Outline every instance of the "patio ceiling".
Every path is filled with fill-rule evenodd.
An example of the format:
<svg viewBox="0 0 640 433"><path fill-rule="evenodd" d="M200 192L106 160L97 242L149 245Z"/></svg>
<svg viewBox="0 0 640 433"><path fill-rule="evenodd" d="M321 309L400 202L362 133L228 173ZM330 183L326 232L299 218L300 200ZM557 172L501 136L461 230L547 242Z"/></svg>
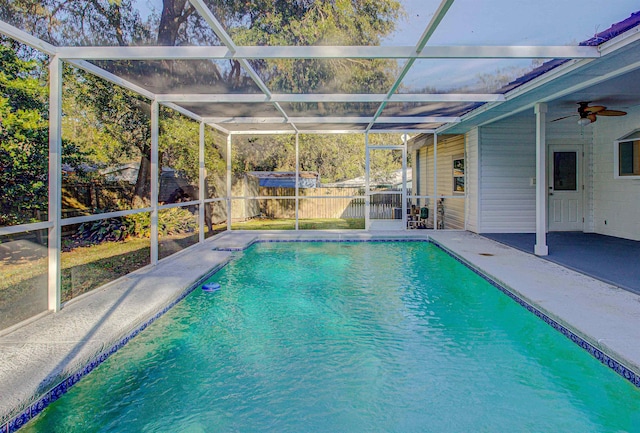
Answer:
<svg viewBox="0 0 640 433"><path fill-rule="evenodd" d="M148 45L138 46L124 39L114 46L116 39L80 28L74 31L47 32L24 16L0 8L0 32L190 116L228 133L366 131L426 132L460 132L503 116L531 108L535 102L593 100L612 95L607 80L627 80L630 88L635 89L640 68L639 31L607 34L601 30L628 18L637 7L636 0L611 1L605 9L599 1L562 2L547 0L533 2L493 1L490 5L472 0L401 0L404 16L395 25L395 32L371 46L330 45L298 46L248 46L237 43L233 36L244 23L230 23L211 9L206 0L188 0L196 12L184 24L184 34L199 34L179 46ZM260 66L260 62L293 61L294 70L306 73L310 67L337 61L347 63L385 61L390 83L374 83L353 93L344 90L351 73L348 67L326 85L300 89L282 87L276 74ZM158 25L154 15L162 11L162 0L132 1L140 20ZM51 0L40 5L53 11L65 1ZM74 6L89 9L97 2L73 0ZM553 69L539 76L533 72L552 64ZM629 104L637 105L638 98L629 94ZM628 21L636 31L640 19Z"/></svg>

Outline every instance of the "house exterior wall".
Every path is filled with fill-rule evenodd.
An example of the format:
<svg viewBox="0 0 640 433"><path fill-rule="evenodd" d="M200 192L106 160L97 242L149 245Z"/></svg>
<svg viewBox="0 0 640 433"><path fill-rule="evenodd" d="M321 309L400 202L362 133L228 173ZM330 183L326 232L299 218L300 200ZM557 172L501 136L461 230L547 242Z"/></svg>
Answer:
<svg viewBox="0 0 640 433"><path fill-rule="evenodd" d="M532 182L535 178L535 149L536 145L535 116L532 112L511 117L467 133L468 177L469 181L467 229L479 233L528 233L535 232L535 187ZM583 199L584 231L593 231L593 203L594 179L592 137L591 127L582 128L570 120L559 122L546 122L546 145L578 145L583 151Z"/></svg>
<svg viewBox="0 0 640 433"><path fill-rule="evenodd" d="M439 207L440 211L438 215L439 223L439 228L450 229L465 229L465 194L453 192L453 160L459 157L464 157L465 151L465 138L462 134L455 136L438 136L437 153L437 189L436 193L437 197L444 197L443 206ZM419 171L420 195L434 197L434 155L433 140L429 139L414 143L414 147L423 146L414 151L419 153L419 157L413 161L419 160L420 167ZM429 208L429 219L428 226L432 226L434 213L436 210L432 204L434 200L429 200L427 204ZM413 176L417 177L417 169L413 167Z"/></svg>
<svg viewBox="0 0 640 433"><path fill-rule="evenodd" d="M614 141L637 129L640 129L640 108L627 109L628 115L621 117L613 117L603 118L593 125L593 225L594 231L601 234L636 240L640 240L640 179L614 179Z"/></svg>
<svg viewBox="0 0 640 433"><path fill-rule="evenodd" d="M535 177L535 118L531 112L531 117L521 116L509 118L478 129L478 202L479 212L478 219L481 223L477 227L479 233L506 232L535 232L535 187L531 183L531 179ZM470 152L474 151L470 146Z"/></svg>

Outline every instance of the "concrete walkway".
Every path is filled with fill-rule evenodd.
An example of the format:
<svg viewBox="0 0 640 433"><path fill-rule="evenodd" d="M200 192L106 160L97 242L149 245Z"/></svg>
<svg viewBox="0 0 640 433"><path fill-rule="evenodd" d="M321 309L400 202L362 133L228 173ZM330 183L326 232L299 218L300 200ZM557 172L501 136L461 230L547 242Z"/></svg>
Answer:
<svg viewBox="0 0 640 433"><path fill-rule="evenodd" d="M636 295L483 237L466 232L439 232L418 230L395 232L236 232L219 235L196 247L162 261L159 266L138 271L68 303L59 313L49 314L0 338L0 432L8 420L16 416L45 392L95 359L169 305L214 268L228 262L234 250L242 250L257 240L359 240L424 239L430 236L445 248L460 256L472 266L479 268L560 323L564 324L586 340L623 362L636 372L640 370L640 297Z"/></svg>

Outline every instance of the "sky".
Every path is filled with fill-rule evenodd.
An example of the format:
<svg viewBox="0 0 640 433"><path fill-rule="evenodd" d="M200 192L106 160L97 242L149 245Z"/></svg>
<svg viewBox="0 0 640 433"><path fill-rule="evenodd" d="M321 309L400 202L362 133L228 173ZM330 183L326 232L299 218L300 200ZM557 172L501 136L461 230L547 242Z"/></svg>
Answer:
<svg viewBox="0 0 640 433"><path fill-rule="evenodd" d="M640 2L636 0L617 0L613 1L593 0L456 0L428 42L430 46L449 45L575 45L640 10ZM418 61L404 80L405 92L430 86L438 88L464 86L477 78L478 74L494 72L498 69L513 68L527 68L532 60L422 60ZM439 4L440 0L400 0L408 16L400 24L395 34L385 40L382 45L390 46L415 45Z"/></svg>
<svg viewBox="0 0 640 433"><path fill-rule="evenodd" d="M574 45L626 18L632 13L640 10L640 1L636 0L455 0L453 4L427 44L434 46L445 45ZM418 92L426 87L435 87L442 91L471 85L480 74L492 74L499 70L516 70L533 69L531 59L431 59L417 61L403 81L404 93ZM383 41L382 46L415 46L441 1L437 0L399 0L407 14L399 23L396 32ZM136 4L144 19L151 9L161 9L162 0L135 0ZM399 60L400 67L406 60Z"/></svg>

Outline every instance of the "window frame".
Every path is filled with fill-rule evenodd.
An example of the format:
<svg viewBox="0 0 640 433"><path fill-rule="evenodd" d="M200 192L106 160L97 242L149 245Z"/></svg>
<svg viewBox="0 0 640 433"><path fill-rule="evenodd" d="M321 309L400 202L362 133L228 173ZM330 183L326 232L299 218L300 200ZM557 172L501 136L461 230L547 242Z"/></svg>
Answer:
<svg viewBox="0 0 640 433"><path fill-rule="evenodd" d="M461 155L452 156L452 193L455 194L464 195L466 192L466 165L465 158L464 154L459 154ZM456 175L456 161L462 161L462 174ZM463 188L461 191L456 189L456 179L462 179L462 184Z"/></svg>
<svg viewBox="0 0 640 433"><path fill-rule="evenodd" d="M614 141L614 171L613 169L615 179L640 179L640 169L637 174L621 174L620 171L621 167L620 160L620 145L623 143L632 142L640 142L640 128L638 128L618 139ZM640 161L640 148L637 157Z"/></svg>

